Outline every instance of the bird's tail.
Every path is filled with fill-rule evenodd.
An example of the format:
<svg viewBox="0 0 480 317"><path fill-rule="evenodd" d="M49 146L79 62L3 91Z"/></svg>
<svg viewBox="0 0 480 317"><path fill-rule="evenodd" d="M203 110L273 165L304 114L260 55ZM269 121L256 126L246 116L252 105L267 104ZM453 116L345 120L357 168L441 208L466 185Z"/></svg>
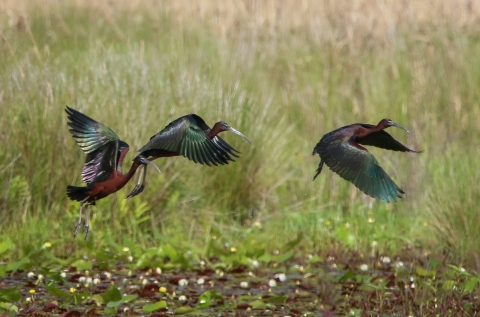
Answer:
<svg viewBox="0 0 480 317"><path fill-rule="evenodd" d="M71 200L78 201L82 201L88 197L88 191L87 187L80 187L72 186L68 185L66 191L67 195Z"/></svg>

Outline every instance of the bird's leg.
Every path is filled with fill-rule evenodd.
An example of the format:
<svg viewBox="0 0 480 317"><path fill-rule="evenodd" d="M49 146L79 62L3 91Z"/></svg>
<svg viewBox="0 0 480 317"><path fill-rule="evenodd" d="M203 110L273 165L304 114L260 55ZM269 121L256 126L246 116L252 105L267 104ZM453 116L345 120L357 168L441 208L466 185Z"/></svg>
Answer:
<svg viewBox="0 0 480 317"><path fill-rule="evenodd" d="M74 238L76 238L76 234L77 236L79 230L81 226L81 222L83 209L83 205L86 201L88 198L87 196L87 198L81 201L80 203L79 218L77 223L75 227Z"/></svg>
<svg viewBox="0 0 480 317"><path fill-rule="evenodd" d="M312 181L316 179L316 178L321 172L324 164L325 163L321 160L314 176Z"/></svg>
<svg viewBox="0 0 480 317"><path fill-rule="evenodd" d="M135 187L126 197L127 198L133 197L139 194L143 191L145 187L146 174L147 165L143 165L142 167L141 165L140 175L139 175L137 183Z"/></svg>
<svg viewBox="0 0 480 317"><path fill-rule="evenodd" d="M87 240L87 238L89 231L89 212L87 207L85 207L85 237L84 239Z"/></svg>

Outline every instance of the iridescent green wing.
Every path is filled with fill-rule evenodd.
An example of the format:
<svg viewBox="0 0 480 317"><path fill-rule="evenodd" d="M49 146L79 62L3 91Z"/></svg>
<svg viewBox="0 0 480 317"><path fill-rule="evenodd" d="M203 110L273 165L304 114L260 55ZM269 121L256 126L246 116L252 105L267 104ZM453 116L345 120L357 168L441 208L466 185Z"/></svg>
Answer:
<svg viewBox="0 0 480 317"><path fill-rule="evenodd" d="M332 136L320 141L316 148L321 158L330 169L346 180L350 181L358 188L366 194L372 197L386 202L395 201L404 193L393 181L379 165L375 157L364 148L360 146L354 141L354 137L347 136L343 138L339 138L336 136Z"/></svg>
<svg viewBox="0 0 480 317"><path fill-rule="evenodd" d="M363 145L370 145L389 150L405 152L409 152L420 153L410 149L392 137L388 132L382 130L378 132L372 133L361 139L356 139L356 142ZM366 128L370 128L374 127L373 125L365 124L358 124Z"/></svg>
<svg viewBox="0 0 480 317"><path fill-rule="evenodd" d="M195 120L190 114L179 118L171 122L161 131L152 137L146 145L140 149L142 153L153 150L164 150L177 153L197 163L209 165L228 164L228 160L231 160L226 150L221 147L216 145L212 140L207 137L205 133L198 125Z"/></svg>
<svg viewBox="0 0 480 317"><path fill-rule="evenodd" d="M69 120L68 125L70 128L69 130L77 143L80 147L87 155L82 174L82 180L88 183L93 181L99 174L111 173L112 170L117 168L119 139L116 133L104 125L98 122L78 111L67 106L65 110Z"/></svg>

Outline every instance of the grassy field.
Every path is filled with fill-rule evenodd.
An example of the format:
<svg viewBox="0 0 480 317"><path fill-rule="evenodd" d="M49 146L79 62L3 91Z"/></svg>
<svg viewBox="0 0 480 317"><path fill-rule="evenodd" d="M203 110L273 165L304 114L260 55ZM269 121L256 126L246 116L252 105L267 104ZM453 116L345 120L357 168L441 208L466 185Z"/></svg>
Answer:
<svg viewBox="0 0 480 317"><path fill-rule="evenodd" d="M287 1L132 1L50 1L4 1L0 3L0 178L1 258L11 261L25 258L48 244L50 256L78 258L105 247L126 246L142 250L162 244L193 253L199 257L212 255L212 242L252 260L248 248L255 245L268 254L273 254L301 233L303 237L295 248L295 257L353 250L365 257L376 254L398 255L413 248L419 258L480 270L479 212L480 198L478 159L480 155L480 44L479 5L474 2L442 1ZM195 164L182 157L155 160L164 174L156 175L150 169L146 191L134 199L124 200L134 183L96 204L89 241L72 238L79 205L66 199L65 186L81 184L80 173L85 157L68 132L64 110L66 104L109 126L132 148L125 162L132 160L137 150L174 118L195 112L211 124L221 119L251 138L252 146L232 134L222 136L243 154L235 163L215 168ZM394 181L408 193L394 205L375 201L326 168L314 183L311 179L320 159L310 153L323 134L341 126L357 122L375 124L385 116L410 129L411 135L392 127L388 132L407 146L424 152L418 156L369 148Z"/></svg>

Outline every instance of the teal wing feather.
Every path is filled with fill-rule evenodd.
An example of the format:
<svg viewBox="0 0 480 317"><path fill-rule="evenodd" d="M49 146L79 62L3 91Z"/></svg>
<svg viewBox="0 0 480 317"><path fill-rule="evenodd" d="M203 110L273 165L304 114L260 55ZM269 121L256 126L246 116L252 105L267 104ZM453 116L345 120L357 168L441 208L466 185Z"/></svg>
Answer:
<svg viewBox="0 0 480 317"><path fill-rule="evenodd" d="M333 171L346 180L350 181L358 188L366 194L372 197L386 202L395 201L404 193L402 189L398 187L383 169L379 165L375 157L365 149L355 144L354 137L348 136L339 139L337 136L330 137L326 136L316 146L314 151L320 155L322 161Z"/></svg>
<svg viewBox="0 0 480 317"><path fill-rule="evenodd" d="M116 133L109 128L78 111L67 106L65 110L69 120L68 125L70 128L69 130L77 143L80 147L87 155L82 174L82 180L88 183L92 182L99 174L111 173L112 170L117 168L119 144L120 140Z"/></svg>
<svg viewBox="0 0 480 317"><path fill-rule="evenodd" d="M360 144L365 145L370 145L389 150L396 151L406 152L419 153L418 151L412 150L407 147L398 141L394 138L387 132L384 130L369 134L365 137L360 139L357 138L355 141ZM375 126L366 124L357 124L367 128L371 128Z"/></svg>
<svg viewBox="0 0 480 317"><path fill-rule="evenodd" d="M148 143L139 150L143 153L153 150L164 150L177 153L197 163L209 165L228 164L228 160L233 160L229 155L227 149L218 145L212 140L207 137L205 132L200 128L195 120L190 114L179 118L171 122L161 131L152 137Z"/></svg>

